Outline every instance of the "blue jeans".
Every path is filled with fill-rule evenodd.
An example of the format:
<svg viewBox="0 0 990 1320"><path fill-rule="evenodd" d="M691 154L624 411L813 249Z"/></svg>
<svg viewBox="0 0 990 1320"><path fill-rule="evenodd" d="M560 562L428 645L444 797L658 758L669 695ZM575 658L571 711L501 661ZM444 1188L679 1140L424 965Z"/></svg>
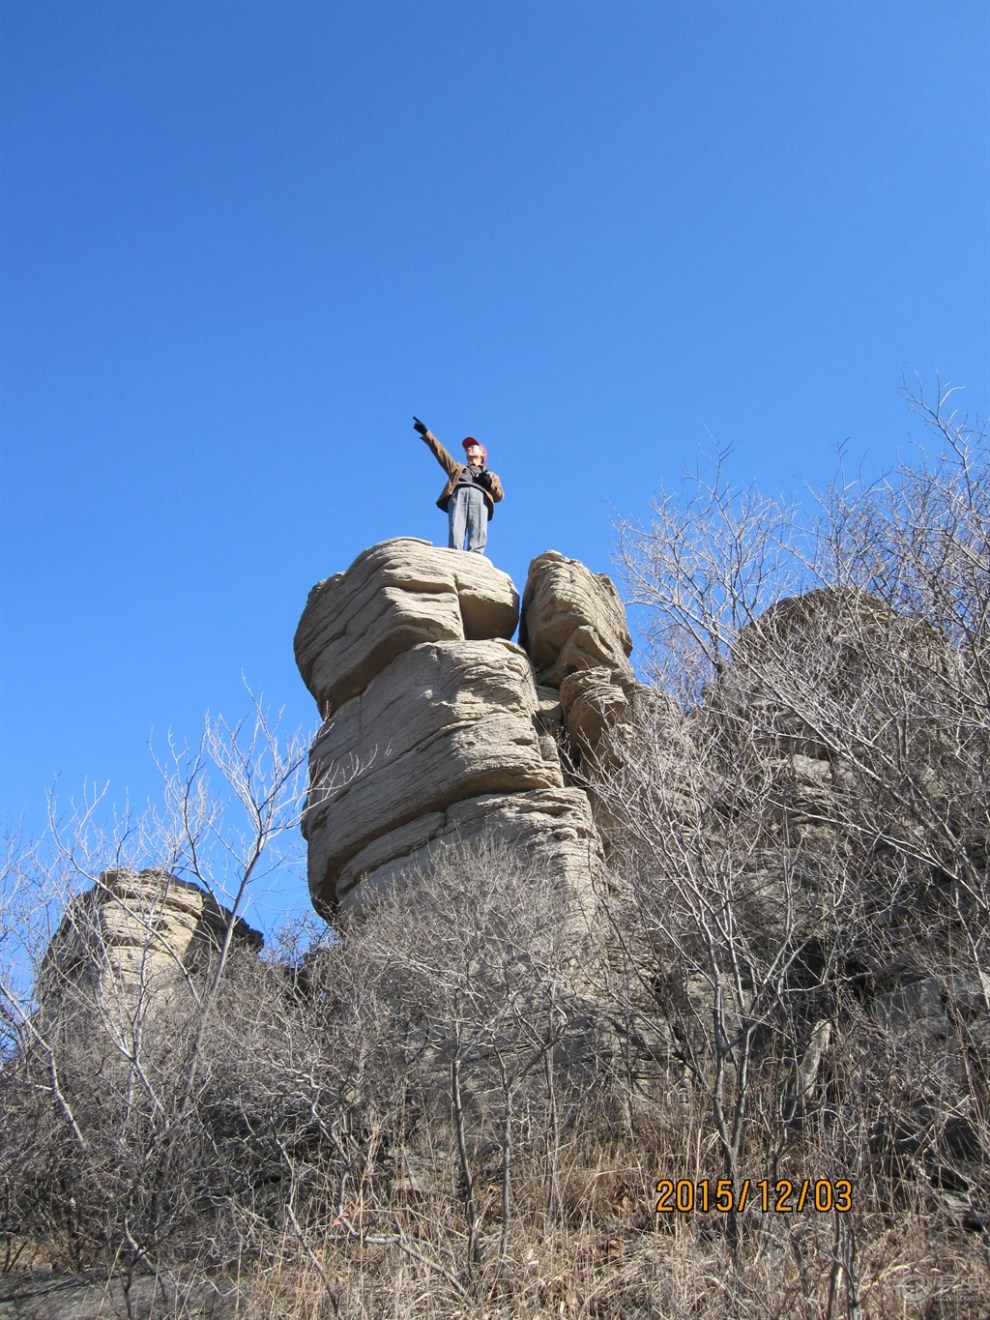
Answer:
<svg viewBox="0 0 990 1320"><path fill-rule="evenodd" d="M481 489L463 486L455 489L448 506L449 528L449 547L483 553L487 540L487 508ZM463 544L467 534L467 546Z"/></svg>

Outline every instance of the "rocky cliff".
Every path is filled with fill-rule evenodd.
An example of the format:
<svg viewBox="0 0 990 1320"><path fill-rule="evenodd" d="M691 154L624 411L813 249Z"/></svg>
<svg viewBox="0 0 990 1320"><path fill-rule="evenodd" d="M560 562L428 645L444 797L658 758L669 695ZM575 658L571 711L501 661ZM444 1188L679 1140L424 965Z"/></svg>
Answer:
<svg viewBox="0 0 990 1320"><path fill-rule="evenodd" d="M404 537L370 547L345 571L314 586L296 632L295 653L300 671L325 720L311 750L309 793L303 819L311 897L317 910L345 923L445 845L491 835L539 859L550 881L569 885L588 908L603 850L586 792L568 776L569 756L594 749L610 711L615 718L635 684L628 659L632 646L620 601L610 580L551 550L533 560L524 593L519 643L511 641L520 617L519 596L511 580L484 558Z"/></svg>

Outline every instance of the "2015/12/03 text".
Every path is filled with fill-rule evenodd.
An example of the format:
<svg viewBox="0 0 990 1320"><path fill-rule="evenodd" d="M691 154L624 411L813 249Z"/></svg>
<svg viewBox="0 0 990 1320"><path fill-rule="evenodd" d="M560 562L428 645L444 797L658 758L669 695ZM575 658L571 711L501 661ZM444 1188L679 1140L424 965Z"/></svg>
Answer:
<svg viewBox="0 0 990 1320"><path fill-rule="evenodd" d="M741 1179L695 1180L662 1178L655 1183L658 1195L656 1214L703 1212L732 1213L748 1209L771 1213L833 1212L844 1213L852 1210L852 1181L847 1179Z"/></svg>

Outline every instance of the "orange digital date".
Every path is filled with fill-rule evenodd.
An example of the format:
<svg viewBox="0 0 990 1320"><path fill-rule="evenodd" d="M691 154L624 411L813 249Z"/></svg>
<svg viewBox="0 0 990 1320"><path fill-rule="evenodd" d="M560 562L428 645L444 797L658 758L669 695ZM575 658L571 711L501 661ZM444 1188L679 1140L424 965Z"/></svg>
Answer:
<svg viewBox="0 0 990 1320"><path fill-rule="evenodd" d="M852 1209L852 1181L847 1179L741 1179L698 1180L665 1178L657 1181L656 1214L672 1213L713 1212L723 1213L740 1212L748 1209L759 1209L766 1213L800 1213L805 1211L846 1213Z"/></svg>

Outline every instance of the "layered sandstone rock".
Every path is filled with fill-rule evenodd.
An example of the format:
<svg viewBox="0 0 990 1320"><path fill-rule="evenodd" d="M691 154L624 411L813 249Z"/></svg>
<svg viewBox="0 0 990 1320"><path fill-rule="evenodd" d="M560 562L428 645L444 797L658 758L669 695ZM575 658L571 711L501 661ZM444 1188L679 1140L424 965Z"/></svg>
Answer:
<svg viewBox="0 0 990 1320"><path fill-rule="evenodd" d="M493 835L541 863L550 882L565 883L589 910L593 876L602 856L586 792L566 782L560 744L580 737L587 749L600 740L607 720L620 714L633 679L627 656L632 646L619 600L609 580L552 551L532 562L527 588L527 648L510 642L519 612L514 584L481 556L432 547L401 537L366 550L349 569L314 587L297 631L295 649L301 673L326 718L311 750L309 795L303 821L311 896L318 910L347 920L427 863L436 848Z"/></svg>
<svg viewBox="0 0 990 1320"><path fill-rule="evenodd" d="M314 897L338 882L339 871L354 855L381 836L467 799L495 793L520 793L563 786L559 760L547 758L534 722L537 702L530 668L524 653L508 641L420 643L396 658L358 695L341 705L325 724L311 750L310 791L303 831L309 843L309 880Z"/></svg>
<svg viewBox="0 0 990 1320"><path fill-rule="evenodd" d="M301 675L324 715L358 693L397 656L421 643L513 637L518 619L519 597L511 580L480 555L433 547L427 542L412 538L398 538L378 544L363 552L346 571L319 583L312 590L295 635L295 656Z"/></svg>
<svg viewBox="0 0 990 1320"><path fill-rule="evenodd" d="M559 688L566 676L575 672L602 667L614 674L618 682L633 683L634 677L628 659L633 645L626 623L624 610L613 583L605 574L592 574L583 564L549 550L532 561L523 598L520 643L529 654L541 684Z"/></svg>
<svg viewBox="0 0 990 1320"><path fill-rule="evenodd" d="M614 754L614 748L609 746L611 733L628 720L631 693L635 687L625 675L605 666L597 666L568 674L561 683L559 692L563 724L573 745L584 759L597 763L603 755Z"/></svg>
<svg viewBox="0 0 990 1320"><path fill-rule="evenodd" d="M428 814L380 836L342 866L337 877L337 911L344 922L429 865L430 859L447 845L482 843L493 836L534 863L549 883L567 887L574 902L572 909L590 918L593 908L591 880L601 860L601 848L587 796L578 788L555 788L479 796L454 802L444 810Z"/></svg>
<svg viewBox="0 0 990 1320"><path fill-rule="evenodd" d="M839 800L853 805L857 798L890 792L896 798L895 786L865 782L857 768L864 747L867 760L880 756L912 777L911 794L922 790L936 798L942 790L938 779L948 749L942 746L942 732L928 715L962 677L962 657L945 635L922 618L902 615L867 591L847 588L816 590L777 601L736 637L728 665L709 692L701 715L716 732L733 726L747 731L745 755L772 772L769 813L797 844L841 835ZM910 730L910 739L897 746L897 729Z"/></svg>
<svg viewBox="0 0 990 1320"><path fill-rule="evenodd" d="M71 901L46 953L39 981L39 998L46 1009L108 1013L116 1009L123 1018L173 1001L176 992L188 987L191 980L221 948L230 927L235 945L256 950L262 948L263 938L197 885L180 880L166 871L121 869L102 873L94 887Z"/></svg>
<svg viewBox="0 0 990 1320"><path fill-rule="evenodd" d="M857 718L873 719L873 711L881 708L892 691L904 691L923 703L927 689L958 677L962 660L945 635L922 618L902 615L866 591L846 588L817 590L780 600L740 632L733 647L730 668L710 697L714 709L730 704L742 712L759 740L807 758L827 759L835 752L818 730L818 725L836 723L836 711L851 709Z"/></svg>
<svg viewBox="0 0 990 1320"><path fill-rule="evenodd" d="M625 723L630 698L638 686L627 658L633 649L624 610L612 581L604 574L593 574L583 564L549 550L531 562L523 599L520 640L531 658L540 685L558 694L562 727L571 751L578 759L594 764L602 758L608 732Z"/></svg>

